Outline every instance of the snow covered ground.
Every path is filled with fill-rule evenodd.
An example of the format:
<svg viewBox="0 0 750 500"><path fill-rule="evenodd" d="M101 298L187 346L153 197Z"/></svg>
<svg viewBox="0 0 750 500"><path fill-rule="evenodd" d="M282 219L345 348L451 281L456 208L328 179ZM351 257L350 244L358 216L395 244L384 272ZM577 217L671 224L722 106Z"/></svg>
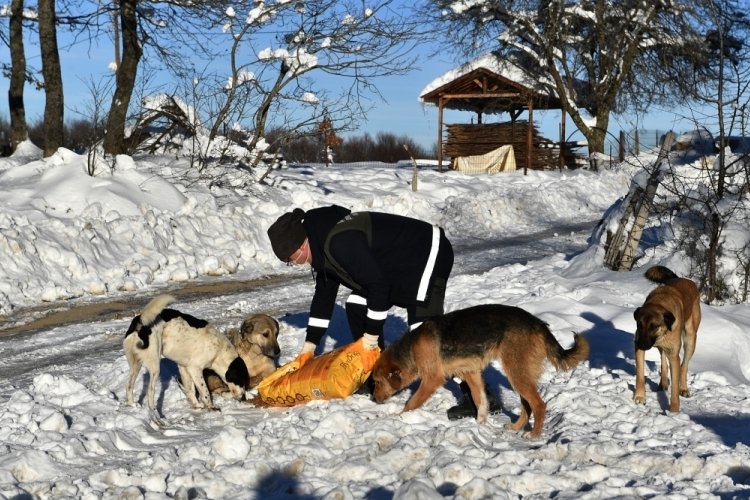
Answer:
<svg viewBox="0 0 750 500"><path fill-rule="evenodd" d="M123 402L127 364L120 345L131 316L64 326L0 338L0 498L370 498L750 498L750 306L703 306L703 320L689 378L692 397L683 399L681 413L668 412L668 394L655 392L659 366L657 351L647 353L647 405L634 405L633 312L653 286L642 275L647 266L663 262L680 274L686 270L677 253L652 248L633 272L617 273L602 267L602 247L590 237L597 221L628 189L634 170L511 173L479 178L421 169L417 192L412 192L409 166L305 166L273 171L265 184L245 183L238 177L211 189L189 177L185 163L167 157L119 158L116 171L86 176L84 158L65 151L45 161L29 146L12 158L0 160L0 311L9 326L21 320L27 307L149 296L181 283L281 275L287 279L262 283L238 294L206 297L174 306L226 329L253 312L269 312L281 320L281 363L291 360L301 348L313 284L308 270L286 267L274 258L264 232L277 216L295 206L309 208L330 203L409 215L443 225L458 251L445 302L448 310L484 303L516 304L543 318L564 346L571 344L574 331L585 335L593 347L589 361L569 373L546 371L539 386L548 411L542 438L530 441L502 427L518 414L519 401L496 364L485 373L489 388L500 396L505 410L481 427L472 419L449 421L444 414L460 394L451 380L418 411L400 414L409 390L380 406L360 395L288 409L264 409L218 397L219 412L194 412L177 385L175 365L164 360L157 401L168 426L155 426L143 406L129 407ZM329 349L350 341L344 316L338 309L325 345ZM396 338L405 327L403 311L393 308L386 324L386 339ZM146 375L135 391L143 399Z"/></svg>

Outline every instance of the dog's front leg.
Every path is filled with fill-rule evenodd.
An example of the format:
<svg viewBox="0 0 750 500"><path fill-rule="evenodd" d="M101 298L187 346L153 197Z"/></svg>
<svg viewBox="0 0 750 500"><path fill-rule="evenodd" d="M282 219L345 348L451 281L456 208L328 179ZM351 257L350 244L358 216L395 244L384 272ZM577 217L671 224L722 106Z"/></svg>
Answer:
<svg viewBox="0 0 750 500"><path fill-rule="evenodd" d="M429 377L421 379L418 389L412 395L407 402L403 410L404 412L416 409L422 406L426 401L445 381L443 377L434 375Z"/></svg>
<svg viewBox="0 0 750 500"><path fill-rule="evenodd" d="M194 408L199 409L205 408L196 397L196 389L193 377L187 367L180 365L178 365L181 383L183 391Z"/></svg>
<svg viewBox="0 0 750 500"><path fill-rule="evenodd" d="M188 370L189 374L192 378L195 388L198 392L203 409L204 408L212 410L219 410L215 405L214 407L211 397L210 392L203 377L203 369L201 368L190 367ZM195 398L195 389L192 392Z"/></svg>
<svg viewBox="0 0 750 500"><path fill-rule="evenodd" d="M669 387L669 372L673 365L669 361L667 353L662 349L660 347L661 363L660 378L660 382L658 388L659 391L666 391ZM672 380L674 383L676 379L672 378ZM671 353L670 358L671 360Z"/></svg>
<svg viewBox="0 0 750 500"><path fill-rule="evenodd" d="M636 404L645 404L646 400L645 389L645 350L636 348L635 351L636 371L636 375L634 397L633 399Z"/></svg>

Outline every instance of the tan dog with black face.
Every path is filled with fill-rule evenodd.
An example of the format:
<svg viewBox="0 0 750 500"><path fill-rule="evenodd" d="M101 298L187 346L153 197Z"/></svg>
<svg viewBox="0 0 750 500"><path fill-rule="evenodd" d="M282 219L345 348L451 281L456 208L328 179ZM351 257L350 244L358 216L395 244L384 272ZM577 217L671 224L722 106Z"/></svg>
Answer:
<svg viewBox="0 0 750 500"><path fill-rule="evenodd" d="M638 404L645 404L645 351L656 346L661 356L661 375L659 390L666 390L669 385L667 368L671 377L671 388L670 411L675 412L680 410L680 396L688 397L689 393L687 381L688 365L696 346L697 332L701 319L701 314L698 288L692 280L681 278L664 266L655 266L648 269L645 274L646 278L662 285L650 292L643 305L635 310L634 315L637 325L635 341L636 378L634 401ZM683 352L682 362L680 365L680 352L681 348Z"/></svg>
<svg viewBox="0 0 750 500"><path fill-rule="evenodd" d="M499 360L510 384L520 397L522 406L520 415L516 422L507 426L510 430L519 431L523 429L532 414L535 421L529 437L538 437L541 433L547 407L539 395L537 383L548 360L556 369L571 370L589 356L589 345L585 338L576 334L573 347L566 350L558 342L544 322L530 313L517 307L493 304L466 308L431 318L387 347L381 354L372 371L374 384L373 399L380 404L419 378L420 385L407 402L403 411L418 409L450 376L460 376L468 385L477 410L477 421L485 424L488 414L488 403L481 371L493 360Z"/></svg>
<svg viewBox="0 0 750 500"><path fill-rule="evenodd" d="M255 314L245 319L239 329L233 328L227 331L227 336L247 366L249 378L247 388L254 388L261 380L275 371L277 367L275 360L281 352L278 343L279 324L274 318L266 314ZM229 390L226 384L215 373L208 371L206 375L206 381L211 392L219 394Z"/></svg>

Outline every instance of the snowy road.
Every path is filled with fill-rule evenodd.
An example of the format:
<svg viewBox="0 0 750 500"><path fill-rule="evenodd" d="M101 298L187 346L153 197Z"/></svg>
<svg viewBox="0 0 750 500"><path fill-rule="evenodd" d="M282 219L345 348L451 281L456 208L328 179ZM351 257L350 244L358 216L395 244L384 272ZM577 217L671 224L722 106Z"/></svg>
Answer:
<svg viewBox="0 0 750 500"><path fill-rule="evenodd" d="M154 294L143 294L136 297L123 295L107 301L95 300L78 300L68 304L43 305L14 315L13 322L0 329L0 356L4 360L0 370L0 378L11 382L0 387L0 401L5 401L13 390L28 386L35 375L54 367L55 372L77 371L83 352L91 365L109 362L122 355L121 346L122 336L132 317ZM313 290L313 283L309 273L301 272L289 275L245 280L239 279L193 283L167 290L178 298L176 307L197 316L209 319L221 328L239 324L244 316L253 312L265 312L277 317L292 314L286 321L301 326L306 322L307 309ZM453 275L478 275L498 266L525 262L557 253L572 255L582 250L596 220L543 231L533 234L488 241L463 241L455 247L455 261ZM79 323L87 324L86 331L97 330L105 335L80 335ZM297 345L287 344L287 350L281 338L282 357L296 351ZM400 326L390 325L391 334L399 332ZM92 329L91 323L99 323L100 327Z"/></svg>

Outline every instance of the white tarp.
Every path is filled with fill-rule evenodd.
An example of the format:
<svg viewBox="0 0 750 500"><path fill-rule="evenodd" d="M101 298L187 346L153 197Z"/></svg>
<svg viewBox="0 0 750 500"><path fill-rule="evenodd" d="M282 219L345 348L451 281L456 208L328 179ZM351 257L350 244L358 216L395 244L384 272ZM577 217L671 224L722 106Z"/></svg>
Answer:
<svg viewBox="0 0 750 500"><path fill-rule="evenodd" d="M500 172L516 171L516 163L513 149L511 145L505 145L484 154L458 157L454 159L455 165L455 169L463 173L470 174L494 174Z"/></svg>

